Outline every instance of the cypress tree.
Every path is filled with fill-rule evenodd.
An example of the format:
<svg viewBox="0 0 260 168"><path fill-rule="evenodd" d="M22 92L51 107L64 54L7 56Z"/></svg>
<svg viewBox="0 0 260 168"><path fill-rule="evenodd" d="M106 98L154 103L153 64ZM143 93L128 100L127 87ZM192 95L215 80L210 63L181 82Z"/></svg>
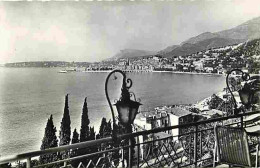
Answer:
<svg viewBox="0 0 260 168"><path fill-rule="evenodd" d="M95 136L94 126L92 127L90 127L89 140L95 140L95 138L96 134ZM94 153L98 151L98 146L93 146L89 147L89 153ZM95 155L89 158L95 163L97 162L98 158L99 157L101 156Z"/></svg>
<svg viewBox="0 0 260 168"><path fill-rule="evenodd" d="M64 112L61 124L60 131L60 139L59 146L65 145L69 145L71 138L70 139L71 135L71 129L70 124L71 124L69 111L68 100L68 93L65 98L65 103Z"/></svg>
<svg viewBox="0 0 260 168"><path fill-rule="evenodd" d="M88 116L87 98L87 96L84 101L82 112L81 122L80 137L80 142L83 142L89 140L89 135L90 133L89 128L89 124L90 122Z"/></svg>
<svg viewBox="0 0 260 168"><path fill-rule="evenodd" d="M101 123L100 127L99 132L96 137L96 139L100 139L111 136L112 132L111 125L111 121L108 121L107 123L106 118L103 117ZM105 150L109 145L110 147L111 143L103 143L99 146L99 149L100 151Z"/></svg>
<svg viewBox="0 0 260 168"><path fill-rule="evenodd" d="M60 137L59 135L60 139L59 146L68 145L70 144L71 138L71 129L70 124L71 124L69 111L68 100L68 93L65 98L65 104L63 116L61 123L60 130ZM59 157L60 159L64 159L66 158L70 155L69 152L70 151L63 151L59 153Z"/></svg>
<svg viewBox="0 0 260 168"><path fill-rule="evenodd" d="M105 128L107 124L106 120L107 119L103 117L101 121L100 128L99 129L99 133L97 135L97 139L100 139L104 137Z"/></svg>
<svg viewBox="0 0 260 168"><path fill-rule="evenodd" d="M90 128L89 140L95 140L95 134L94 127L95 126L91 127Z"/></svg>
<svg viewBox="0 0 260 168"><path fill-rule="evenodd" d="M80 142L82 142L90 140L94 140L95 138L94 126L93 128L89 127L90 121L88 115L87 98L87 96L84 101L82 112L81 122L80 137ZM96 147L89 147L87 148L81 149L79 150L79 154L82 155L98 151L94 149L96 149ZM97 156L92 156L94 157L89 157L88 159L84 159L80 160L84 165L87 165L89 161L90 160L94 161L96 157Z"/></svg>
<svg viewBox="0 0 260 168"><path fill-rule="evenodd" d="M58 146L58 141L56 135L56 127L54 127L52 114L47 122L45 130L45 133L43 138L41 147L40 149L42 150ZM53 153L55 154L51 154L45 155L40 156L40 162L42 163L46 163L54 161L57 159L57 154Z"/></svg>
<svg viewBox="0 0 260 168"><path fill-rule="evenodd" d="M79 135L75 127L73 134L72 140L72 144L79 143Z"/></svg>
<svg viewBox="0 0 260 168"><path fill-rule="evenodd" d="M79 143L79 135L75 127L72 138L72 144ZM79 155L78 149L73 149L71 152L70 156L73 157L75 157ZM73 167L77 167L79 165L80 161L78 160L75 160L71 161L71 163Z"/></svg>
<svg viewBox="0 0 260 168"><path fill-rule="evenodd" d="M107 137L111 136L112 132L111 122L110 119L107 123L106 118L103 117L101 123L99 131L99 134L97 136L98 139Z"/></svg>

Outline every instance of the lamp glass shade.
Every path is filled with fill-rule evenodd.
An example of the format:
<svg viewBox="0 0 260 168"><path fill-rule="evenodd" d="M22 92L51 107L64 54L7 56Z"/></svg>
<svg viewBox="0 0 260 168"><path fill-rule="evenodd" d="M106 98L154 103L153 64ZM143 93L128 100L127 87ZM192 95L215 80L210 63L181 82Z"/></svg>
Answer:
<svg viewBox="0 0 260 168"><path fill-rule="evenodd" d="M116 106L118 113L119 117L119 121L123 124L125 125L126 124L129 122L129 116L130 110L128 106L123 104L118 104L117 102Z"/></svg>
<svg viewBox="0 0 260 168"><path fill-rule="evenodd" d="M127 102L119 101L115 104L115 105L117 109L119 117L119 121L124 125L127 125L132 124L138 111L138 109L141 104L138 102L136 102L131 100Z"/></svg>
<svg viewBox="0 0 260 168"><path fill-rule="evenodd" d="M132 124L133 123L136 116L138 112L139 106L142 105L138 102L133 102L133 100L130 106L131 106L130 110L131 108L130 117L130 123Z"/></svg>
<svg viewBox="0 0 260 168"><path fill-rule="evenodd" d="M251 100L250 100L252 96L251 97L250 92L244 89L240 90L239 89L239 94L241 101L243 105L248 106L251 102Z"/></svg>

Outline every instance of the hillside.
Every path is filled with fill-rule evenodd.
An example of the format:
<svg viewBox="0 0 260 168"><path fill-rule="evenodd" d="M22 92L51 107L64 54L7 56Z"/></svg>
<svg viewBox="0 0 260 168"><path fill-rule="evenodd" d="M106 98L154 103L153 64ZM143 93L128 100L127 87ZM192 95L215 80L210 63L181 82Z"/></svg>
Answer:
<svg viewBox="0 0 260 168"><path fill-rule="evenodd" d="M240 43L249 40L260 38L260 17L257 17L246 22L242 24L230 29L212 33L210 32L206 32L194 37L192 37L186 40L179 45L175 45L169 46L162 50L157 52L153 51L149 51L132 49L126 49L122 50L111 58L108 59L108 61L115 60L122 58L132 58L148 56L158 54L164 57L169 57L183 55L188 55L194 53L212 48L216 48Z"/></svg>
<svg viewBox="0 0 260 168"><path fill-rule="evenodd" d="M236 39L240 39L245 41L249 39L250 40L255 39L260 37L260 17L257 17L242 24L234 28L222 31L215 33L217 34L221 37Z"/></svg>
<svg viewBox="0 0 260 168"><path fill-rule="evenodd" d="M156 52L154 51L139 50L133 49L126 49L122 50L114 56L108 60L116 60L122 58L131 58L140 57L152 55L156 54Z"/></svg>
<svg viewBox="0 0 260 168"><path fill-rule="evenodd" d="M170 57L176 55L186 55L194 53L211 48L219 47L229 45L235 44L249 40L259 38L260 36L260 17L257 17L231 29L225 30L218 32L213 33L209 32L206 32L199 35L191 38L183 42L178 46L174 45L175 47L171 49L167 48L163 50L158 52L160 54L165 57ZM166 50L167 52L164 51Z"/></svg>
<svg viewBox="0 0 260 168"><path fill-rule="evenodd" d="M195 44L198 42L210 39L217 38L219 37L216 33L206 32L204 33L203 33L197 36L189 38L189 39L181 43L181 45L186 44L184 43Z"/></svg>
<svg viewBox="0 0 260 168"><path fill-rule="evenodd" d="M170 46L166 48L165 49L158 52L158 54L165 54L179 47L179 45L173 45L171 46Z"/></svg>

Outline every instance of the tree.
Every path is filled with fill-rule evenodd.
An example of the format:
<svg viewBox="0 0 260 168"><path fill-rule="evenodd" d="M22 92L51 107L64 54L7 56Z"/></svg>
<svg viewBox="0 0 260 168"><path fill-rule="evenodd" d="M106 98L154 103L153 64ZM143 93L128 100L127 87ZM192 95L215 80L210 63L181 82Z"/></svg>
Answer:
<svg viewBox="0 0 260 168"><path fill-rule="evenodd" d="M68 93L65 98L65 103L64 112L61 124L60 131L60 142L59 144L60 146L65 145L69 145L71 138L70 139L71 133L71 129L70 124L71 124L69 111L68 102Z"/></svg>
<svg viewBox="0 0 260 168"><path fill-rule="evenodd" d="M95 140L95 135L94 126L92 127L90 127L89 140Z"/></svg>
<svg viewBox="0 0 260 168"><path fill-rule="evenodd" d="M69 111L68 102L68 93L65 98L65 103L64 112L61 124L60 131L60 139L59 146L68 145L70 144L71 136L71 129L70 124L71 124ZM59 155L60 158L62 159L67 158L68 154L69 155L68 151L64 151L66 152L61 152Z"/></svg>
<svg viewBox="0 0 260 168"><path fill-rule="evenodd" d="M89 133L90 131L89 136L89 140L95 140L96 134L95 136L94 126L92 127L90 127ZM97 146L93 146L89 148L89 153L93 153L98 151L98 147ZM94 161L98 160L97 159L96 156L90 158Z"/></svg>
<svg viewBox="0 0 260 168"><path fill-rule="evenodd" d="M79 139L79 135L75 127L73 134L72 140L72 144L79 143L80 142ZM79 149L73 149L70 154L70 157L75 157L79 155L78 150ZM71 163L73 167L77 167L79 165L80 161L78 160L75 160L71 161Z"/></svg>
<svg viewBox="0 0 260 168"><path fill-rule="evenodd" d="M73 134L72 140L72 144L79 143L80 142L79 139L79 135L75 127Z"/></svg>
<svg viewBox="0 0 260 168"><path fill-rule="evenodd" d="M84 103L82 111L81 123L80 136L80 142L83 142L89 140L89 124L90 122L88 116L87 98L87 96L84 101Z"/></svg>
<svg viewBox="0 0 260 168"><path fill-rule="evenodd" d="M99 139L111 136L112 132L111 121L108 121L107 123L106 118L103 117L101 121L100 129L99 130L99 134L97 134L97 139Z"/></svg>
<svg viewBox="0 0 260 168"><path fill-rule="evenodd" d="M45 130L45 133L43 138L41 147L40 149L42 150L58 146L58 141L56 135L56 127L54 127L52 114L47 122ZM51 154L43 155L40 156L40 163L42 164L51 162L57 160L57 154L55 153Z"/></svg>
<svg viewBox="0 0 260 168"><path fill-rule="evenodd" d="M217 109L222 103L223 105L224 100L222 99L218 96L214 94L211 96L211 98L209 102L209 108L212 109Z"/></svg>
<svg viewBox="0 0 260 168"><path fill-rule="evenodd" d="M80 137L80 142L88 141L91 140L95 140L95 134L94 127L89 127L90 122L89 120L88 113L87 100L87 96L84 101L82 112L81 122ZM81 149L77 152L81 155L82 155L95 152L97 151L97 147L95 146L91 147L90 147L83 149ZM88 159L82 159L78 161L80 161L85 165L87 165L89 161L89 160L96 161L96 156L92 156L94 157L88 157Z"/></svg>

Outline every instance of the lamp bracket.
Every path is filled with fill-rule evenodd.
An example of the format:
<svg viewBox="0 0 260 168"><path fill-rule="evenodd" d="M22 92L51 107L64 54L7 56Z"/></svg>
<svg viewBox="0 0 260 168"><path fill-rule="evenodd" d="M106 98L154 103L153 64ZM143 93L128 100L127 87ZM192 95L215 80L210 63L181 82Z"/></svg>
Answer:
<svg viewBox="0 0 260 168"><path fill-rule="evenodd" d="M229 80L229 76L233 73L231 72L236 72L236 71L241 73L242 75L241 77L243 81L249 81L251 78L249 74L245 72L240 69L233 69L227 73L226 82L227 88L231 95L232 99L234 103L234 112L237 113L238 113L237 103L235 98L230 88L228 78ZM246 82L245 86L247 84Z"/></svg>

